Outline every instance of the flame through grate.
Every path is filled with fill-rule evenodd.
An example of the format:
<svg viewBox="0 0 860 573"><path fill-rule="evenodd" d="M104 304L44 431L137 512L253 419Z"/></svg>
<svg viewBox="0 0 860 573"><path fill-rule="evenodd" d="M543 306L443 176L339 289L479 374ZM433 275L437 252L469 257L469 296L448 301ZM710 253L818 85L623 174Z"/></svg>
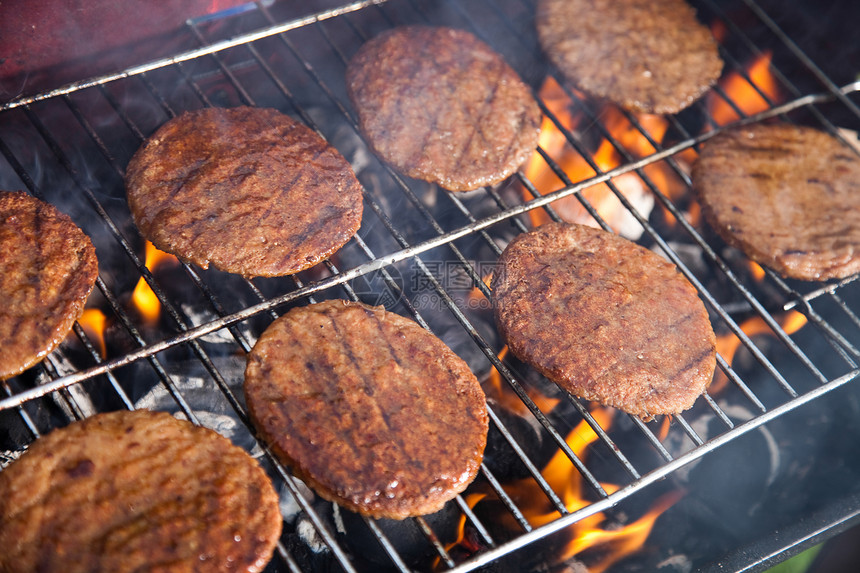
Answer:
<svg viewBox="0 0 860 573"><path fill-rule="evenodd" d="M532 27L533 2L525 0L424 1L358 2L310 16L288 2L256 5L229 15L188 21L188 33L201 46L180 55L0 105L0 189L22 188L67 212L94 240L100 257L100 279L74 334L38 367L2 384L0 455L11 458L42 433L100 410L140 406L171 411L226 434L259 457L281 490L286 529L270 570L473 570L487 565L501 570L571 571L575 562L594 572L619 571L638 551L652 567L676 556L677 548L647 541L659 518L696 491L690 468L715 457L717 451L856 385L860 355L860 292L853 278L827 284L788 282L723 245L703 224L690 190L689 170L700 144L732 122L771 118L816 125L849 139L860 128L859 85L824 73L754 1L693 3L718 38L727 67L718 86L684 113L669 117L631 114L572 90L541 56ZM484 382L492 426L487 455L477 482L439 514L395 525L363 518L347 519L316 498L256 442L240 395L245 355L268 323L291 306L328 298L349 298L388 307L432 330L466 360ZM718 336L718 370L708 392L685 414L646 422L570 397L507 354L493 327L488 277L504 245L518 233L559 218L612 229L668 257L701 292ZM276 107L312 127L349 158L365 190L365 215L360 233L328 261L292 278L251 280L186 265L140 238L124 202L123 171L132 153L161 123L185 110L213 106L251 105ZM376 160L360 137L342 82L346 62L365 40L392 26L417 23L466 27L499 51L533 88L544 113L540 148L518 174L496 187L457 195L399 176ZM685 557L695 567L715 557L710 553Z"/></svg>

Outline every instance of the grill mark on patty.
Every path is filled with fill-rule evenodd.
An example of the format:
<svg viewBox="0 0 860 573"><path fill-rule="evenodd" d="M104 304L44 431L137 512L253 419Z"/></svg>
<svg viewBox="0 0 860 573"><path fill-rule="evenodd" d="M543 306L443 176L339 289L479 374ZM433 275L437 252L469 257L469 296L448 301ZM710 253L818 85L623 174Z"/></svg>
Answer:
<svg viewBox="0 0 860 573"><path fill-rule="evenodd" d="M485 80L487 84L491 85L491 88L480 107L480 112L479 117L469 116L470 120L469 126L471 130L463 145L460 148L460 153L455 156L453 172L457 172L461 169L463 160L468 157L467 151L470 147L472 141L476 135L480 138L482 147L492 149L494 143L488 140L481 127L488 119L488 117L495 113L492 103L496 96L501 80L502 70L498 65L488 70L488 74ZM508 144L509 149L513 144L513 141ZM495 77L491 76L495 72Z"/></svg>
<svg viewBox="0 0 860 573"><path fill-rule="evenodd" d="M327 379L333 380L338 378L336 370L333 364L327 359L325 354L321 354L313 350L305 343L305 339L299 325L289 322L290 328L291 339L303 350L303 354L313 356L314 371L318 368L328 373ZM281 414L285 419L290 421L292 431L298 426L291 415L291 410L285 400L278 403ZM327 390L331 387L327 385L320 386L318 385L313 387L317 394L323 396L328 403L334 403L333 397ZM350 448L352 455L358 459L360 452L354 442L345 439L342 443L346 444ZM321 380L318 376L308 376L305 380L315 382ZM306 468L301 466L300 471L306 471ZM271 435L264 431L264 435ZM301 464L300 459L295 462Z"/></svg>
<svg viewBox="0 0 860 573"><path fill-rule="evenodd" d="M676 113L686 108L708 90L719 79L723 66L718 47L709 29L696 18L695 10L682 0L657 0L650 2L635 0L539 0L535 23L542 49L552 63L578 88L593 96L610 99L630 111L650 113Z"/></svg>
<svg viewBox="0 0 860 573"><path fill-rule="evenodd" d="M637 353L645 355L653 355L655 348L659 350L663 349L663 345L656 342L665 336L665 331L658 331L655 329L640 342L636 345ZM674 331L681 331L681 326L685 324L694 324L697 318L700 318L698 314L687 313L665 327L665 330ZM704 345L700 357L690 357L691 363L700 363L715 351L713 348ZM677 370L664 376L664 380L674 380L679 378L679 375L691 367L679 364ZM614 367L623 361L617 359L611 366L600 371L600 373L593 376L594 379L600 378L607 374ZM629 360L622 363L626 364L630 362ZM660 366L658 363L654 366Z"/></svg>
<svg viewBox="0 0 860 573"><path fill-rule="evenodd" d="M219 269L248 276L282 276L304 270L343 246L359 228L363 206L362 189L347 161L313 130L274 110L240 107L227 109L213 108L187 112L159 128L132 158L125 173L130 209L142 233L159 248L206 269L210 263ZM339 218L324 224L315 215L332 206L342 210ZM182 153L170 153L177 146Z"/></svg>
<svg viewBox="0 0 860 573"><path fill-rule="evenodd" d="M176 539L182 537L184 532L196 533L198 547L202 548L206 547L206 535L205 518L218 516L217 509L220 505L218 496L205 489L198 489L192 496L174 497L163 499L154 504L147 506L139 513L129 516L131 518L102 529L92 543L101 548L96 554L102 554L109 545L124 545L134 541L142 532L166 530L169 534L159 536L166 539ZM189 510L207 507L201 522L185 528L180 528L181 524L176 521L175 510L179 508ZM105 502L118 496L112 496L106 499L94 500L94 503ZM200 464L199 471L207 471L211 469ZM164 469L160 466L153 466L153 472ZM152 519L156 515L161 519ZM168 527L174 523L176 527ZM69 517L73 521L73 516Z"/></svg>
<svg viewBox="0 0 860 573"><path fill-rule="evenodd" d="M409 370L404 360L401 359L394 346L391 342L379 314L375 313L369 314L375 325L380 339L383 340L388 350L389 355L401 369ZM400 451L405 451L406 447L405 443L401 438L399 432L396 436ZM420 409L418 413L423 417L428 424L432 424L434 420L429 420L426 409ZM403 383L397 383L398 389L400 393L408 393L408 389L404 389ZM391 427L389 418L386 412L385 417L389 428Z"/></svg>
<svg viewBox="0 0 860 573"><path fill-rule="evenodd" d="M802 280L822 280L845 277L860 271L860 254L845 258L841 247L847 244L860 245L860 158L835 164L835 157L846 157L847 148L831 135L813 128L783 124L758 124L725 131L706 143L692 171L693 188L699 200L705 219L727 244L741 250L751 259L787 277ZM846 223L842 235L834 232L837 220Z"/></svg>
<svg viewBox="0 0 860 573"><path fill-rule="evenodd" d="M429 101L421 94L415 96L421 99L424 109L425 116L430 118L430 124L423 133L416 133L416 138L421 140L421 144L417 148L407 163L413 166L420 165L425 156L425 153L431 138L437 131L438 122L440 118L440 112L446 104L445 100L438 99ZM414 84L419 74L429 62L435 62L433 54L428 53L428 48L427 44L421 44L421 54L419 58L411 59L404 59L403 63L408 64L411 72L408 77L407 84ZM408 115L408 110L404 110L404 107L409 107L413 102L408 98L396 98L398 116L403 117ZM416 129L420 128L425 124L421 122L413 122L412 127ZM428 112L428 104L436 105ZM392 118L395 122L397 118Z"/></svg>
<svg viewBox="0 0 860 573"><path fill-rule="evenodd" d="M181 173L174 177L165 179L164 184L170 187L170 190L165 198L157 203L151 210L155 214L162 213L166 207L170 206L177 201L179 194L186 189L186 184L189 180L192 181L200 179L200 174L210 170L210 165L213 160L211 155L205 158L197 160Z"/></svg>
<svg viewBox="0 0 860 573"><path fill-rule="evenodd" d="M52 473L53 479L59 483L49 490L45 491L44 496L35 498L28 504L8 516L10 520L19 519L24 513L30 513L36 508L46 506L56 506L60 500L69 498L68 490L78 489L78 481L72 480L63 480L57 475L62 468L56 467ZM125 468L134 465L143 465L152 470L152 474L156 475L165 468L171 467L176 461L172 456L170 460L160 459L164 462L158 465L159 457L152 452L148 452L136 458L117 460L106 468L106 474L114 474ZM95 497L91 499L94 504L112 499L116 499L121 493L114 483L109 489L95 490L90 493L100 493ZM58 518L52 519L50 525L60 528L75 520L75 516L70 514L65 521ZM138 474L135 482L130 483L136 486L130 489L135 490L140 483L146 481L147 476ZM164 453L172 455L171 444L164 444L168 448ZM193 450L193 446L187 446L183 451L187 453Z"/></svg>
<svg viewBox="0 0 860 573"><path fill-rule="evenodd" d="M332 206L321 208L317 218L309 225L304 227L301 233L293 237L293 243L302 244L306 244L311 241L321 233L324 228L332 226L335 222L344 218L349 213L349 209L344 208L342 209ZM337 249L330 249L326 251L320 250L311 257L305 257L305 261L310 262L310 261L317 262L326 258ZM290 260L299 258L295 253L296 245L291 245L293 249L286 252L281 260L281 265L287 267ZM352 235L344 237L344 245L349 241Z"/></svg>
<svg viewBox="0 0 860 573"><path fill-rule="evenodd" d="M358 360L353 352L348 339L344 337L343 332L337 324L335 318L330 312L326 312L325 315L328 319L332 329L337 335L341 343L340 347L347 356L354 368L360 375L363 386L362 390L369 397L374 397L374 391L369 383L369 376L364 371L364 362ZM381 410L375 400L373 403L377 410L381 414ZM381 415L381 416L388 423L387 419ZM391 428L387 423L389 431Z"/></svg>
<svg viewBox="0 0 860 573"><path fill-rule="evenodd" d="M306 176L315 177L315 183L319 183L321 178L313 167L315 162L326 152L325 146L320 145L313 151L311 156L306 163L304 163L293 178L284 186L288 189L291 188ZM282 188L279 192L272 193L265 206L261 219L266 219L272 213L272 205L277 202L282 201L286 198L286 193ZM304 234L300 237L304 238L308 233L303 228Z"/></svg>
<svg viewBox="0 0 860 573"><path fill-rule="evenodd" d="M343 340L343 347L356 371L360 373L362 380L365 385L364 391L368 396L373 397L375 393L373 388L367 383L373 379L365 369L368 365L357 359L350 346L350 338L343 338L341 329L337 326L335 316L330 312L326 312L333 327ZM389 412L374 398L372 402L378 417L382 420L387 431L385 439L396 443L399 451L406 451L406 446L401 434L393 424ZM378 316L374 313L370 314L375 321L379 336L376 340L382 340L388 349L388 355L402 368L402 364L381 325ZM360 433L362 428L355 429Z"/></svg>
<svg viewBox="0 0 860 573"><path fill-rule="evenodd" d="M0 297L4 298L0 318L0 379L7 379L34 365L61 343L83 311L88 296L98 277L98 263L92 242L70 218L49 204L20 191L10 192L0 191Z"/></svg>
<svg viewBox="0 0 860 573"><path fill-rule="evenodd" d="M696 356L691 356L686 364L682 365L679 364L678 369L670 375L670 379L680 378L682 374L695 369L701 367L704 362L709 359L712 354L713 356L713 349L703 348L700 354ZM709 380L708 384L710 384Z"/></svg>
<svg viewBox="0 0 860 573"><path fill-rule="evenodd" d="M368 516L398 518L434 512L463 489L475 477L486 440L487 421L485 399L478 383L465 364L434 336L411 321L378 308L335 300L293 309L272 324L258 340L250 355L244 390L252 418L263 436L275 444L275 450L322 496ZM322 390L311 414L312 422L296 429L296 443L278 443L275 438L291 428L281 427L277 419L268 417L266 405L280 395L282 407L304 408L303 404L291 397L311 386ZM302 447L307 440L318 440L316 450ZM435 361L439 354L445 356L445 367ZM284 357L280 357L277 348L290 349ZM304 366L310 361L316 365L310 371ZM343 397L335 403L330 396ZM331 361L337 368L326 368ZM331 420L330 429L323 421Z"/></svg>
<svg viewBox="0 0 860 573"><path fill-rule="evenodd" d="M436 353L428 352L423 348L416 348L416 354L409 357L401 357L394 346L385 330L385 325L380 315L376 313L372 313L372 318L376 325L380 336L384 341L393 360L397 363L399 367L409 370L407 365L410 358L415 358L426 360L428 364L433 364L437 357ZM432 418L429 410L421 408L418 413L424 420L428 426L433 426L437 422ZM457 372L447 366L445 370L449 376L449 380L457 380L462 376L462 372ZM401 383L398 384L400 393L409 393L410 388ZM405 449L401 439L400 444Z"/></svg>
<svg viewBox="0 0 860 573"><path fill-rule="evenodd" d="M655 254L610 233L588 227L553 223L513 239L498 262L501 271L493 280L495 317L502 335L514 354L572 393L613 406L639 416L677 412L689 408L708 383L715 364L715 340L707 314L693 287L668 263ZM693 377L683 376L689 362L698 362L703 368ZM656 383L662 395L651 396Z"/></svg>
<svg viewBox="0 0 860 573"><path fill-rule="evenodd" d="M214 433L177 420L168 415L142 411L100 414L40 438L25 456L7 469L21 483L36 470L35 484L49 489L37 491L42 509L31 504L23 511L12 511L13 519L0 521L0 537L7 535L4 528L21 528L20 520L30 521L29 514L44 516L41 530L23 540L15 560L29 559L27 549L45 539L48 543L36 556L35 569L89 571L122 563L148 569L165 560L198 570L213 570L199 563L197 550L220 560L213 565L224 566L226 553L240 558L232 565L244 570L271 555L280 529L277 497L264 473L247 454ZM67 480L69 464L74 468L90 458L75 461L86 455L98 460L90 474ZM221 512L222 498L231 500L229 515ZM84 537L79 536L76 526L82 515L84 511ZM182 479L190 465L195 471L195 480ZM236 526L246 540L236 541L233 537ZM56 555L66 555L62 563L57 563ZM9 484L0 479L0 491Z"/></svg>
<svg viewBox="0 0 860 573"><path fill-rule="evenodd" d="M46 215L44 206L41 204L37 204L36 209L33 211L31 223L34 229L35 234L38 238L42 236L47 222L45 221ZM36 245L37 255L34 267L40 270L46 268L48 258L46 252L48 246L45 242L39 241ZM37 299L41 299L43 288L41 281L31 281L31 284L35 283L34 285Z"/></svg>
<svg viewBox="0 0 860 573"><path fill-rule="evenodd" d="M528 126L529 120L529 114L527 109L523 107L517 117L517 126L516 131L519 132L523 131ZM513 157L517 152L522 150L515 149L515 142L511 141L504 153L504 157ZM526 158L530 157L536 150L532 149L525 152ZM539 123L534 127L540 129L540 123ZM517 172L519 168L514 171Z"/></svg>
<svg viewBox="0 0 860 573"><path fill-rule="evenodd" d="M408 176L432 182L452 191L470 190L497 183L514 173L537 145L541 113L530 91L503 59L477 38L462 30L421 26L411 26L387 31L366 43L349 63L347 73L350 98L358 113L360 126L371 146L385 161ZM500 129L499 141L489 141L485 122L511 123L520 126L518 130ZM412 118L411 133L390 128L405 117ZM501 78L506 82L505 98L495 99ZM518 151L513 153L484 155L486 151L501 148ZM528 114L534 117L532 122L520 121L518 117ZM448 136L444 143L440 138L440 130ZM473 100L483 96L484 102Z"/></svg>

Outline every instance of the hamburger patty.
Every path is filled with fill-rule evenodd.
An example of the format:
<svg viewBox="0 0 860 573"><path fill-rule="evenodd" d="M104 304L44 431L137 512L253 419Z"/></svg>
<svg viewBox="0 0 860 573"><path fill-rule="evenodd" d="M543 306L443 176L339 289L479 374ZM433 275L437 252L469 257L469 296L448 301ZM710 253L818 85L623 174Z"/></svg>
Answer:
<svg viewBox="0 0 860 573"><path fill-rule="evenodd" d="M781 124L760 124L735 129L719 134L706 144L692 171L693 185L707 221L727 243L740 249L756 262L769 267L786 277L805 280L822 280L845 277L860 272L860 159L854 151L826 133L812 128Z"/></svg>
<svg viewBox="0 0 860 573"><path fill-rule="evenodd" d="M76 226L70 218L53 207L23 192L0 192L0 327L0 381L18 374L41 360L60 344L81 314L98 275L98 265L95 250L88 236Z"/></svg>
<svg viewBox="0 0 860 573"><path fill-rule="evenodd" d="M468 366L441 341L414 322L380 308L336 299L292 310L266 328L249 355L245 379L245 395L253 422L279 457L324 498L366 515L397 519L435 512L472 482L481 464L488 431L488 418L484 393Z"/></svg>
<svg viewBox="0 0 860 573"><path fill-rule="evenodd" d="M540 42L546 55L562 73L578 87L593 96L606 98L631 111L662 114L676 113L690 105L714 84L721 74L723 64L710 31L696 19L695 11L683 0L538 0L536 26Z"/></svg>
<svg viewBox="0 0 860 573"><path fill-rule="evenodd" d="M465 191L500 182L516 171L530 156L538 144L541 113L529 89L500 55L465 30L410 25L388 31L365 43L347 66L347 84L351 100L358 113L360 128L377 154L400 171L412 177L432 182L452 191Z"/></svg>
<svg viewBox="0 0 860 573"><path fill-rule="evenodd" d="M222 270L248 276L279 276L292 274L311 267L344 245L359 229L362 212L362 189L347 161L312 130L275 110L241 107L229 109L209 108L185 113L163 124L132 157L125 176L130 210L141 233L157 247L207 269L210 263Z"/></svg>
<svg viewBox="0 0 860 573"><path fill-rule="evenodd" d="M142 410L98 414L37 439L28 451L0 474L0 571L47 572L218 571L262 571L272 554L281 530L278 498L266 474L248 454L217 433L174 418L168 414Z"/></svg>
<svg viewBox="0 0 860 573"><path fill-rule="evenodd" d="M689 408L710 382L715 368L715 337L706 311L693 286L678 273L676 267L650 251L609 232L581 225L550 223L515 238L503 252L492 281L495 317L499 330L514 354L571 393L646 419L658 414L674 414Z"/></svg>

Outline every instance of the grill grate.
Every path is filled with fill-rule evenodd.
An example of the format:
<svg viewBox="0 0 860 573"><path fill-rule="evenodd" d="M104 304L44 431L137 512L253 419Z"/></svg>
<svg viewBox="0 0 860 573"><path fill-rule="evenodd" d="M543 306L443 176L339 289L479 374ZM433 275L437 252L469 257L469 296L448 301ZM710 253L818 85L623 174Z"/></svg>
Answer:
<svg viewBox="0 0 860 573"><path fill-rule="evenodd" d="M768 270L756 281L747 263L690 219L688 155L721 128L706 100L667 120L665 139L655 138L646 118L615 110L649 150L639 154L608 126L606 107L562 86L566 107L583 119L573 127L545 94L538 101L568 150L591 170L586 177L573 176L554 152L542 146L535 161L556 178L550 191L543 191L523 169L500 187L457 195L405 179L377 161L362 142L343 85L344 66L359 45L383 29L413 22L465 27L499 51L537 91L547 76L561 79L542 58L532 27L533 2L525 0L359 2L309 16L284 3L250 5L231 14L188 21L188 31L202 46L196 50L0 106L0 188L23 188L65 210L95 240L102 273L90 305L108 317L107 343L79 323L72 338L34 370L2 383L0 422L10 431L3 445L10 456L50 428L104 409L153 407L181 413L194 422L218 429L260 456L294 509L271 569L297 571L312 569L321 557L295 540L316 538L330 560L346 571L438 568L465 571L500 564L598 514L611 512L637 496L679 487L680 473L719 449L847 388L858 376L858 283L852 278L822 285L786 281ZM241 395L242 361L265 325L290 305L334 297L384 304L435 332L487 379L496 372L503 384L488 404L493 438L476 484L456 499L442 526L434 517L409 520L427 557L415 563L396 526L364 518L359 520L376 544L371 558L352 534L343 535L322 505L254 439ZM588 189L601 183L632 219L643 243L672 260L699 291L722 338L736 340L747 361L738 366L725 350L718 357L718 373L728 384L703 396L692 410L666 421L646 422L616 413L611 424L588 404L561 393L504 353L487 313L492 295L483 280L507 240L530 227L529 216L539 212L558 221L557 200L573 197L604 229L614 229L599 204L586 198ZM360 233L332 259L292 278L250 280L180 264L175 268L149 266L125 205L122 178L129 156L156 127L187 108L240 105L274 106L308 124L351 160L365 189L365 216ZM763 101L762 112L749 117L728 87L716 87L711 96L748 122L772 117L817 124L830 131L860 128L859 83L838 85L752 0L739 3L704 0L696 5L702 18L725 31L720 48L729 74L735 74ZM561 454L582 481L586 500L573 504L545 470L549 451ZM758 85L745 66L768 49L784 60L767 68L788 100L782 104ZM152 290L163 314L155 325L147 322L128 298L139 278ZM539 523L513 483L529 482L555 517ZM649 214L629 199L620 180L632 176L656 202ZM481 551L475 554L451 543L448 528L463 520ZM569 437L579 421L596 437L589 448L578 448ZM665 170L685 192L669 194L653 173L654 166ZM595 141L604 141L620 159L608 167L596 157ZM493 497L499 507L496 515L473 503L473 491ZM781 321L791 311L809 322L795 335ZM763 324L765 339L743 327L750 321ZM502 397L513 396L521 412L507 404ZM498 514L513 525L500 531ZM310 526L299 538L299 521Z"/></svg>

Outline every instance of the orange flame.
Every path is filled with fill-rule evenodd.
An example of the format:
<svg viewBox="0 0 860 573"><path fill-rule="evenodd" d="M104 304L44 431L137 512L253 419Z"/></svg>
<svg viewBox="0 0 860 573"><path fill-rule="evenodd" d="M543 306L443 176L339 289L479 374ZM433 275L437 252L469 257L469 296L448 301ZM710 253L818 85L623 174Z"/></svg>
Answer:
<svg viewBox="0 0 860 573"><path fill-rule="evenodd" d="M765 271L760 265L753 261L749 261L749 266L753 279L757 282L764 280L765 276Z"/></svg>
<svg viewBox="0 0 860 573"><path fill-rule="evenodd" d="M141 276L133 292L131 298L134 306L138 311L147 325L156 324L160 317L161 305L148 283ZM147 240L145 247L145 265L152 273L159 267L168 265L174 266L180 263L175 256L159 250Z"/></svg>
<svg viewBox="0 0 860 573"><path fill-rule="evenodd" d="M782 98L776 79L770 71L772 53L768 51L758 56L747 68L748 79L738 72L732 72L720 80L719 84L730 101L746 116L752 115L769 109L771 104L761 94L765 94L771 102L777 102ZM735 110L722 96L715 92L708 94L707 106L711 116L717 125L723 125L736 121L741 117Z"/></svg>
<svg viewBox="0 0 860 573"><path fill-rule="evenodd" d="M105 338L105 333L107 326L107 317L101 310L94 308L86 308L83 312L78 321L85 332L88 338L95 341L101 358L105 358L107 353Z"/></svg>
<svg viewBox="0 0 860 573"><path fill-rule="evenodd" d="M596 563L588 562L589 573L601 573L617 561L641 549L648 537L658 517L682 497L682 492L676 491L663 496L638 520L617 528L604 528L607 518L604 512L585 517L568 528L570 540L556 557L561 563L586 550L599 547L609 552L595 559ZM574 512L592 503L583 493L581 476L565 453L559 449L540 473L548 484L559 496L568 512ZM523 515L533 527L539 527L560 518L561 514L548 499L538 484L530 478L525 478L503 487L522 509ZM566 442L572 452L580 459L584 458L588 447L598 439L598 435L587 421L583 420L567 435ZM615 409L599 407L590 413L597 424L605 430L609 430ZM449 551L459 545L471 553L477 549L470 546L465 536L465 526L466 518L464 514L460 519L456 541L445 547ZM466 502L471 509L488 497L484 492L467 495ZM610 494L618 491L619 486L608 483L600 483L604 490ZM490 377L492 387L502 388L497 374ZM503 359L507 351L506 346L498 356Z"/></svg>
<svg viewBox="0 0 860 573"><path fill-rule="evenodd" d="M476 286L468 292L465 303L467 308L472 309L487 309L491 306L481 289ZM481 281L489 288L492 278L492 272L483 276Z"/></svg>
<svg viewBox="0 0 860 573"><path fill-rule="evenodd" d="M588 563L590 573L600 573L617 561L640 549L650 533L657 518L680 498L681 492L674 492L659 499L647 513L636 521L616 529L603 529L607 517L602 512L584 518L571 526L571 539L557 558L564 561L586 550L600 546L611 546L611 551L596 564ZM573 512L592 503L583 495L581 476L563 451L558 451L541 473L553 490L559 493L566 509ZM529 478L514 483L506 489L514 499L520 500L524 515L533 526L541 526L559 518L560 514L551 504L535 482ZM568 435L566 442L577 457L584 457L587 447L598 439L598 435L584 419ZM607 408L597 408L591 413L594 420L605 430L609 430L614 410ZM619 486L607 483L600 484L610 494L618 490Z"/></svg>
<svg viewBox="0 0 860 573"><path fill-rule="evenodd" d="M466 543L465 529L466 519L466 515L462 514L459 521L456 540L446 545L445 546L446 551L450 551L455 547ZM472 493L465 496L465 504L471 509L472 509L482 500L487 497L487 493ZM479 548L466 546L465 548L470 552L476 551ZM438 566L440 560L438 557L433 567Z"/></svg>
<svg viewBox="0 0 860 573"><path fill-rule="evenodd" d="M550 460L541 473L553 490L560 493L560 497L568 511L575 511L589 504L582 494L579 474L565 453L559 450ZM562 516L554 508L533 479L524 479L512 484L509 492L512 497L522 500L531 506L523 509L523 514L533 526L542 526ZM597 440L598 436L586 421L582 420L570 433L566 439L567 444L576 456L582 458L588 446ZM597 408L591 415L601 427L608 430L612 417L612 411L607 408ZM603 519L602 514L597 514L597 520L592 516L583 521L600 523ZM615 491L618 486L608 485L607 491Z"/></svg>
<svg viewBox="0 0 860 573"><path fill-rule="evenodd" d="M519 397L507 384L503 384L502 377L498 370L493 368L485 382L485 388L488 398L494 399L503 407L509 411L517 413L522 416L530 415L528 408ZM548 397L531 387L526 387L526 392L539 409L544 412L549 412L557 405L560 399ZM504 346L498 355L499 361L504 360L508 352L508 347Z"/></svg>
<svg viewBox="0 0 860 573"><path fill-rule="evenodd" d="M633 157L640 158L655 152L655 147L648 138L660 144L668 128L668 121L661 116L644 114L637 116L638 126L634 125L617 107L606 105L600 113L600 119L610 137L602 137L590 158L602 173L623 164L624 158L612 141ZM574 183L596 176L596 171L583 156L570 145L564 134L549 117L544 117L538 144ZM565 130L574 132L583 122L584 116L572 113L573 102L552 77L547 77L540 91L540 97ZM602 183L584 189L581 194L614 229L620 227L627 216L626 210L606 183ZM526 166L525 173L540 194L545 194L560 189L563 181L547 166L541 154L535 153ZM596 226L596 222L575 196L569 196L550 204L559 216L566 221ZM684 186L663 162L645 167L645 173L659 189L671 195ZM642 179L634 173L628 173L611 180L621 193L635 203L650 194ZM530 216L535 227L549 221L549 216L543 210L531 210Z"/></svg>
<svg viewBox="0 0 860 573"><path fill-rule="evenodd" d="M659 431L658 432L658 440L662 442L667 438L670 428L672 419L672 415L666 415L661 422Z"/></svg>
<svg viewBox="0 0 860 573"><path fill-rule="evenodd" d="M740 338L730 332L717 337L716 346L719 353L727 363L731 364L734 357L741 344ZM807 318L799 312L791 310L776 320L786 334L790 335L796 332L807 323ZM740 326L742 331L749 337L761 335L774 335L773 331L761 317L755 316L743 322ZM728 382L728 378L719 368L708 391L714 395L724 389Z"/></svg>
<svg viewBox="0 0 860 573"><path fill-rule="evenodd" d="M608 545L609 552L600 560L596 563L589 562L588 567L589 573L602 573L618 561L640 550L644 545L657 519L684 495L679 491L674 491L661 496L650 510L637 520L616 530L592 529L574 539L566 549L563 559L568 559L590 548L602 545Z"/></svg>

